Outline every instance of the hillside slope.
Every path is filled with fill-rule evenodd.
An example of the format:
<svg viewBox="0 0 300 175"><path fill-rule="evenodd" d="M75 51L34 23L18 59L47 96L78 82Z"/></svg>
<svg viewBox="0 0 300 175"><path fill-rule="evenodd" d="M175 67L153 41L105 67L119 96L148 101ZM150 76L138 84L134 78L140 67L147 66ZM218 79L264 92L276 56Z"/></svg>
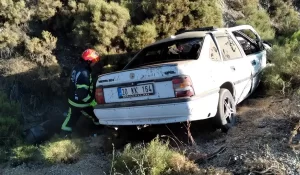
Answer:
<svg viewBox="0 0 300 175"><path fill-rule="evenodd" d="M194 127L192 134L196 143L196 146L185 146L184 148L189 150L189 153L204 153L209 154L220 148L225 146L226 150L218 156L206 161L199 162L199 168L215 174L247 174L251 173L266 174L284 174L295 175L300 173L300 169L298 157L299 151L294 151L289 146L289 142L290 132L300 119L298 108L299 100L296 98L280 98L269 97L265 98L251 98L247 100L238 107L238 124L227 134L217 131L213 132L206 129L198 129L206 125L202 123L192 124L192 128ZM85 143L88 148L89 152L82 156L73 164L68 165L62 164L51 166L45 166L37 164L24 164L15 168L8 167L4 168L2 173L5 175L15 174L13 175L21 174L25 175L30 174L92 174L105 172L109 174L111 170L111 152L103 152L104 142L104 135L100 135L96 137L85 138ZM162 133L158 133L180 138L184 130L178 129L171 132ZM135 140L135 142L141 142L144 140ZM145 135L143 137L153 137Z"/></svg>

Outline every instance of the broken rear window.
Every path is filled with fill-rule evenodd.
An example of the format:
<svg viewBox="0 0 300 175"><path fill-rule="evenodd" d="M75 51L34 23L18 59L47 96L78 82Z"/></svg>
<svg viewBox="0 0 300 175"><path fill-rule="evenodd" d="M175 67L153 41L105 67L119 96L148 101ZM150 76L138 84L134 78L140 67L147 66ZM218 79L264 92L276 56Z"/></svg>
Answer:
<svg viewBox="0 0 300 175"><path fill-rule="evenodd" d="M191 39L187 39L175 40L163 43L148 47L144 49L139 53L135 56L134 60L133 60L127 65L125 69L130 69L135 68L141 66L159 63L164 63L173 61L190 60L195 60L199 57L202 45L203 39L204 38L189 38Z"/></svg>

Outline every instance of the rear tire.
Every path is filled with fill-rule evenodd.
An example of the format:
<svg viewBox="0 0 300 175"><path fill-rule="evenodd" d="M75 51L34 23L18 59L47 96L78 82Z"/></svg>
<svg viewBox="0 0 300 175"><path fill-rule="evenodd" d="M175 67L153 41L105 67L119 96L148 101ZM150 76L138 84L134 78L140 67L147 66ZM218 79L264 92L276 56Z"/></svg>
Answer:
<svg viewBox="0 0 300 175"><path fill-rule="evenodd" d="M228 89L224 89L222 88L219 93L219 100L218 104L217 113L215 117L214 116L214 121L217 127L222 129L221 130L226 133L227 133L229 129L233 127L235 125L236 121L236 108L235 101L231 93Z"/></svg>

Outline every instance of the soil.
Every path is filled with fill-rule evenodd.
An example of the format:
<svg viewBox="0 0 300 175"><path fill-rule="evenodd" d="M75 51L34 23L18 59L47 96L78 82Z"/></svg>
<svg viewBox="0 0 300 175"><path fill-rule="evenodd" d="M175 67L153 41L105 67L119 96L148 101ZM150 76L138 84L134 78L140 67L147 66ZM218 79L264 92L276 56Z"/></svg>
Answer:
<svg viewBox="0 0 300 175"><path fill-rule="evenodd" d="M237 107L237 125L226 133L224 133L219 130L212 131L207 125L205 121L192 123L191 127L192 135L196 145L192 145L187 142L186 130L183 126L179 129L173 128L178 126L162 126L158 132L151 132L147 130L147 132L139 132L140 135L135 134L134 139L130 139L126 142L138 143L151 140L157 134L168 136L174 140L179 139L183 140L183 143L176 142L175 147L186 148L191 153L207 154L212 153L222 147L226 148L224 152L213 158L205 161L198 162L200 168L212 168L223 169L233 174L300 174L300 163L298 159L298 152L291 149L288 142L292 131L294 127L300 119L298 102L297 98L281 98L269 97L261 98L253 96L250 97ZM85 131L83 138L90 151L81 157L80 160L72 164L61 164L53 166L49 166L34 164L24 164L16 167L12 167L8 165L2 169L2 174L20 174L24 175L29 174L101 174L109 174L111 151L107 151L105 144L105 135L103 131L99 132L97 136L90 137L96 131L94 127L91 132ZM120 149L125 143L119 146Z"/></svg>

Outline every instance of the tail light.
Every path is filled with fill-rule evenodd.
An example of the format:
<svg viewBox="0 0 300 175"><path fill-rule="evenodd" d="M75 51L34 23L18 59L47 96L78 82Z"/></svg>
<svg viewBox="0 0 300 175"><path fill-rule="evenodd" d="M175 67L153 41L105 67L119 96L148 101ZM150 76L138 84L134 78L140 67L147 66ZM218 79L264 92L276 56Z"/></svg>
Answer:
<svg viewBox="0 0 300 175"><path fill-rule="evenodd" d="M174 92L176 97L190 97L195 95L193 85L191 80L189 76L182 76L178 77L174 77L172 80Z"/></svg>
<svg viewBox="0 0 300 175"><path fill-rule="evenodd" d="M95 93L95 99L98 104L104 104L105 102L104 93L103 92L103 88L101 87L97 87Z"/></svg>

